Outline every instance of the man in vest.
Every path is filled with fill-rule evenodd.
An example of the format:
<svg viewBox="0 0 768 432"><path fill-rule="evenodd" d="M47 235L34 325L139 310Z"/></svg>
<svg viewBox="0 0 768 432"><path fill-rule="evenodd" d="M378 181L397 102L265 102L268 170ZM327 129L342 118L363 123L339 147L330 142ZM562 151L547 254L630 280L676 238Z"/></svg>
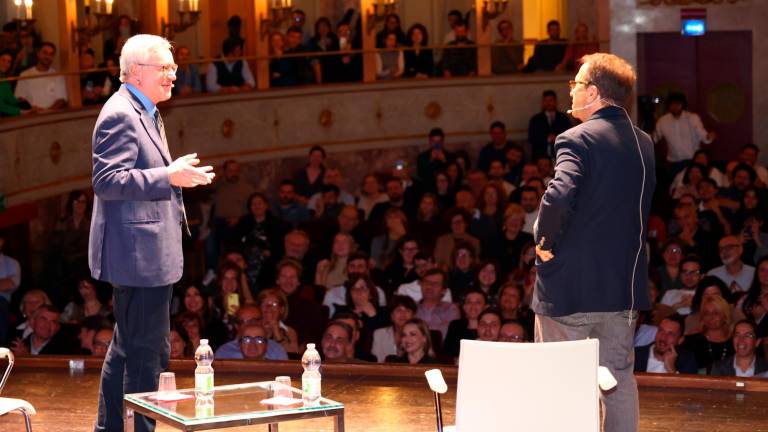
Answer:
<svg viewBox="0 0 768 432"><path fill-rule="evenodd" d="M222 59L211 63L207 69L206 80L207 91L211 93L233 93L241 91L249 90L255 87L255 81L247 62L241 59L242 55L242 41L229 38L222 43Z"/></svg>

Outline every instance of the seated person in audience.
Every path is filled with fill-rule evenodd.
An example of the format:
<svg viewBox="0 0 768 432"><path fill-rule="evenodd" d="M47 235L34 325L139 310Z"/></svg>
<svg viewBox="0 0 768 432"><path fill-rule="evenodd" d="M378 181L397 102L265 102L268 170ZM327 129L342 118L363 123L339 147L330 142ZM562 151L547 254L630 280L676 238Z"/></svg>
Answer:
<svg viewBox="0 0 768 432"><path fill-rule="evenodd" d="M371 242L371 256L377 268L385 268L388 262L389 257L395 253L397 245L407 234L408 219L404 211L400 207L392 206L385 211L383 218L383 233L373 238ZM399 185L398 180L388 182L388 185ZM382 204L378 204L374 209L374 215L377 208L381 208ZM371 218L370 224L374 223L375 219Z"/></svg>
<svg viewBox="0 0 768 432"><path fill-rule="evenodd" d="M289 313L286 295L280 289L274 288L261 291L258 296L256 301L261 311L262 319L261 323L266 334L266 338L281 345L287 353L299 353L298 336L295 330L284 323Z"/></svg>
<svg viewBox="0 0 768 432"><path fill-rule="evenodd" d="M333 317L333 321L345 323L352 328L352 345L348 347L350 357L360 361L376 363L377 359L369 352L372 345L372 332L365 331L363 325L363 321L360 316L354 313L346 311L338 311Z"/></svg>
<svg viewBox="0 0 768 432"><path fill-rule="evenodd" d="M684 339L684 320L682 316L675 314L664 319L660 322L653 344L635 348L635 372L670 373L696 374L698 372L695 356L690 352L680 347Z"/></svg>
<svg viewBox="0 0 768 432"><path fill-rule="evenodd" d="M68 104L68 93L64 76L30 78L45 74L55 73L56 71L52 66L56 52L56 46L50 42L43 42L37 49L37 64L21 73L15 91L15 95L17 99L28 102L35 112L57 110L66 108Z"/></svg>
<svg viewBox="0 0 768 432"><path fill-rule="evenodd" d="M488 307L478 316L477 340L494 342L498 341L500 329L502 324L502 319L501 312L498 308Z"/></svg>
<svg viewBox="0 0 768 432"><path fill-rule="evenodd" d="M360 81L362 78L362 56L359 54L350 54L349 52L353 50L357 50L361 48L361 39L353 37L350 23L351 17L345 17L337 24L336 33L339 38L339 50L344 54L340 56L340 63L338 73L337 81L342 82L349 82Z"/></svg>
<svg viewBox="0 0 768 432"><path fill-rule="evenodd" d="M267 356L267 347L268 341L264 327L258 324L246 324L240 334L238 341L239 341L240 351L242 355L242 359L249 360L268 360Z"/></svg>
<svg viewBox="0 0 768 432"><path fill-rule="evenodd" d="M443 346L443 351L448 355L454 357L458 357L459 353L460 341L463 339L476 340L478 335L478 319L480 315L485 309L487 305L487 297L484 292L476 289L467 291L463 298L462 307L462 318L452 321L449 325Z"/></svg>
<svg viewBox="0 0 768 432"><path fill-rule="evenodd" d="M711 371L710 375L721 376L754 377L760 376L763 377L768 377L768 362L763 358L756 355L756 349L761 344L762 339L757 336L756 325L751 321L747 320L743 320L736 323L734 327L733 340L734 354L714 364Z"/></svg>
<svg viewBox="0 0 768 432"><path fill-rule="evenodd" d="M361 226L361 212L353 205L343 205L334 220L327 223L323 223L319 224L314 227L316 234L318 248L321 254L331 254L333 242L337 234L341 233L351 235L357 245L357 250L368 251L370 246L370 241Z"/></svg>
<svg viewBox="0 0 768 432"><path fill-rule="evenodd" d="M262 326L262 318L261 310L257 305L248 304L241 307L237 312L237 333L235 338L224 344L215 351L215 359L239 359L243 358L243 353L241 350L241 339L247 326ZM266 349L265 358L269 360L287 360L288 358L285 349L278 343L272 339L266 337L266 332L262 327L263 334L262 335L266 340Z"/></svg>
<svg viewBox="0 0 768 432"><path fill-rule="evenodd" d="M78 285L78 290L74 301L68 303L61 315L61 323L76 324L82 322L83 319L88 317L98 315L103 317L107 317L111 315L111 311L107 305L102 304L98 296L98 291L99 282L87 275L79 278Z"/></svg>
<svg viewBox="0 0 768 432"><path fill-rule="evenodd" d="M185 286L180 293L180 314L191 314L197 317L202 325L197 331L197 338L195 338L195 350L199 341L196 339L203 338L208 339L212 347L217 347L228 340L227 329L225 325L222 321L218 312L214 306L206 290L199 288L200 283L192 283ZM191 337L192 333L187 336Z"/></svg>
<svg viewBox="0 0 768 432"><path fill-rule="evenodd" d="M520 191L520 204L525 212L525 223L522 229L523 232L531 234L533 233L533 225L538 217L538 212L541 195L537 189L533 185L534 180L539 178L531 178L528 182L529 184L516 190Z"/></svg>
<svg viewBox="0 0 768 432"><path fill-rule="evenodd" d="M11 348L16 356L21 356L55 354L67 354L74 351L67 343L60 331L61 327L59 320L60 314L57 308L51 305L42 305L35 310L29 323L32 332L28 336L23 339L17 339L11 344Z"/></svg>
<svg viewBox="0 0 768 432"><path fill-rule="evenodd" d="M525 152L521 146L514 143L505 153L506 169L505 179L511 184L516 187L520 185L522 178L522 172L525 165Z"/></svg>
<svg viewBox="0 0 768 432"><path fill-rule="evenodd" d="M309 51L325 53L339 51L339 39L337 35L333 33L330 20L326 17L319 17L315 23L315 34L309 41L307 45ZM340 60L338 56L320 56L315 58L311 61L311 65L315 73L317 83L337 82L339 73Z"/></svg>
<svg viewBox="0 0 768 432"><path fill-rule="evenodd" d="M346 363L357 362L353 355L354 351L353 328L347 323L334 320L328 323L325 327L321 342L321 354L324 362L333 363Z"/></svg>
<svg viewBox="0 0 768 432"><path fill-rule="evenodd" d="M476 256L480 254L481 247L480 242L476 237L468 233L472 218L471 214L463 208L458 207L458 200L457 206L445 213L444 222L448 225L449 232L438 237L435 248L435 262L439 267L446 268L450 263L451 254L458 240L464 241L470 244L473 248Z"/></svg>
<svg viewBox="0 0 768 432"><path fill-rule="evenodd" d="M178 65L176 73L176 80L174 81L173 94L176 95L185 96L190 94L202 92L202 87L199 68L198 64L194 63L190 63L190 50L187 46L181 45L175 51L175 60Z"/></svg>
<svg viewBox="0 0 768 432"><path fill-rule="evenodd" d="M493 74L508 74L520 71L524 66L523 56L524 46L514 38L514 30L512 22L507 19L501 19L497 25L497 29L499 36L495 43L500 45L492 47L492 70Z"/></svg>
<svg viewBox="0 0 768 432"><path fill-rule="evenodd" d="M274 257L279 261L282 259L289 258L301 264L302 268L315 269L317 264L317 260L315 254L310 249L311 242L309 236L306 231L300 230L294 230L287 233L284 238L283 246L285 253L283 257ZM308 285L314 283L314 273L309 271L302 276L301 283ZM313 299L315 291L311 289L306 289L302 294L309 299Z"/></svg>
<svg viewBox="0 0 768 432"><path fill-rule="evenodd" d="M712 276L703 276L700 280L691 301L691 313L685 319L685 334L687 335L702 332L701 319L701 304L709 297L722 297L728 304L732 304L732 295L723 281L716 277Z"/></svg>
<svg viewBox="0 0 768 432"><path fill-rule="evenodd" d="M317 82L311 65L308 57L301 56L298 56L285 59L288 63L282 76L281 85L296 85L309 84ZM293 26L287 29L285 37L285 47L284 54L307 54L309 51L303 43L303 36L301 28Z"/></svg>
<svg viewBox="0 0 768 432"><path fill-rule="evenodd" d="M477 267L477 276L474 282L474 286L486 295L488 303L496 303L498 291L503 276L500 272L499 264L493 260L482 260Z"/></svg>
<svg viewBox="0 0 768 432"><path fill-rule="evenodd" d="M681 261L679 267L680 287L667 290L664 294L661 303L675 308L678 314L685 316L691 314L691 308L692 300L701 278L701 264L699 258L693 255L689 255Z"/></svg>
<svg viewBox="0 0 768 432"><path fill-rule="evenodd" d="M434 76L434 59L433 50L424 48L429 46L429 37L426 27L421 24L417 23L410 27L407 33L407 44L410 49L404 52L404 59L405 67L404 76L414 78L426 78Z"/></svg>
<svg viewBox="0 0 768 432"><path fill-rule="evenodd" d="M327 290L323 299L323 305L327 307L329 311L329 315L332 316L336 313L336 309L348 305L348 294L349 278L356 274L362 274L370 277L369 258L367 254L358 251L352 253L347 260L346 267L346 272L348 279L343 283ZM376 287L378 305L382 306L386 306L386 293L380 287Z"/></svg>
<svg viewBox="0 0 768 432"><path fill-rule="evenodd" d="M221 275L216 293L213 297L215 305L217 309L217 314L226 327L227 331L227 339L231 339L236 332L235 317L237 311L242 305L253 302L250 292L246 298L246 288L243 284L242 271L238 265L234 263L225 261L220 267L219 274ZM217 346L225 341L218 341L218 345L212 342L212 346Z"/></svg>
<svg viewBox="0 0 768 432"><path fill-rule="evenodd" d="M719 277L729 288L732 293L742 293L747 291L751 284L755 274L755 267L744 264L741 258L743 251L743 247L742 238L732 235L721 238L718 245L721 261L723 265L715 268L709 271L707 275Z"/></svg>
<svg viewBox="0 0 768 432"><path fill-rule="evenodd" d="M322 329L328 318L327 313L320 303L316 301L314 291L301 283L302 265L294 259L287 258L280 261L277 265L277 276L276 285L286 296L288 300L288 316L285 320L285 324L296 330L299 338L299 346L304 346L307 342L318 343L322 335Z"/></svg>
<svg viewBox="0 0 768 432"><path fill-rule="evenodd" d="M377 176L373 174L368 174L363 177L363 181L357 199L357 207L363 211L365 220L368 220L370 214L375 205L386 202L390 199L383 190L382 185Z"/></svg>
<svg viewBox="0 0 768 432"><path fill-rule="evenodd" d="M468 28L464 22L458 22L454 28L455 36L454 40L447 43L450 48L445 49L443 55L443 73L445 77L454 77L475 76L477 73L477 49L473 47L476 44L468 38Z"/></svg>
<svg viewBox="0 0 768 432"><path fill-rule="evenodd" d="M385 21L384 28L376 34L376 47L380 48L384 47L386 38L390 34L394 34L399 45L404 45L406 42L406 36L402 28L401 21L399 15L393 13L386 16Z"/></svg>
<svg viewBox="0 0 768 432"><path fill-rule="evenodd" d="M120 72L119 59L112 57L107 57L101 67L107 68L107 72L105 73L104 80L102 87L102 97L105 101L113 94L117 92L122 84L120 80Z"/></svg>
<svg viewBox="0 0 768 432"><path fill-rule="evenodd" d="M733 211L737 210L740 202L746 190L755 187L755 183L757 179L757 175L754 169L749 165L739 162L733 167L729 177L732 179L729 187L720 189L719 194L722 205L729 208Z"/></svg>
<svg viewBox="0 0 768 432"><path fill-rule="evenodd" d="M88 355L93 352L93 344L95 335L100 329L109 327L113 324L107 318L97 315L94 316L86 317L81 323L79 327L78 340L80 344L80 354Z"/></svg>
<svg viewBox="0 0 768 432"><path fill-rule="evenodd" d="M733 354L734 350L733 343L731 336L732 314L730 305L721 297L716 296L707 298L702 302L701 311L701 317L702 331L685 337L683 348L694 353L700 373L709 373L713 364Z"/></svg>
<svg viewBox="0 0 768 432"><path fill-rule="evenodd" d="M312 196L319 196L319 198L313 202L314 209L310 209L316 221L331 222L336 219L336 218L345 204L340 199L341 191L339 187L333 184L323 184L319 193Z"/></svg>
<svg viewBox="0 0 768 432"><path fill-rule="evenodd" d="M297 224L310 220L310 212L299 200L296 192L294 182L290 180L283 180L280 184L278 191L278 204L273 207L275 215L281 220L295 227Z"/></svg>
<svg viewBox="0 0 768 432"><path fill-rule="evenodd" d="M750 143L742 146L738 159L742 163L746 164L753 168L757 177L755 181L755 185L760 188L765 188L768 184L768 169L764 166L757 163L760 150L756 145Z"/></svg>
<svg viewBox="0 0 768 432"><path fill-rule="evenodd" d="M456 26L464 21L464 17L461 11L454 9L448 12L447 19L448 25L450 29L444 36L443 40L443 44L447 44L454 40L456 35L454 30Z"/></svg>
<svg viewBox="0 0 768 432"><path fill-rule="evenodd" d="M471 244L462 240L457 240L454 244L454 248L451 254L451 261L448 267L447 278L446 284L452 293L452 298L461 301L465 292L477 287L476 283L477 279L478 264L476 255Z"/></svg>
<svg viewBox="0 0 768 432"><path fill-rule="evenodd" d="M558 106L557 93L553 90L546 90L542 93L541 106L541 111L530 118L528 128L528 141L531 147L531 160L535 161L542 157L554 157L554 147L555 138L561 133L569 129L573 125L567 114L558 110ZM539 176L538 172L534 175ZM527 180L524 176L523 180Z"/></svg>
<svg viewBox="0 0 768 432"><path fill-rule="evenodd" d="M516 188L513 184L508 181L506 177L509 172L506 159L500 160L492 160L490 163L488 173L488 181L501 187L504 193L504 197L509 197Z"/></svg>
<svg viewBox="0 0 768 432"><path fill-rule="evenodd" d="M192 347L186 332L182 326L171 326L169 337L170 345L170 359L179 359L192 358L193 356Z"/></svg>
<svg viewBox="0 0 768 432"><path fill-rule="evenodd" d="M341 169L335 166L328 166L325 169L322 179L322 184L336 186L338 190L337 197L339 205L355 205L355 199L354 195L344 189L344 180ZM323 201L323 191L321 191L311 195L307 204L307 208L317 214L325 215L330 209L321 209Z"/></svg>
<svg viewBox="0 0 768 432"><path fill-rule="evenodd" d="M345 305L336 305L336 314L333 316L338 316L338 312L350 312L356 314L362 323L362 328L361 333L365 340L372 340L374 331L389 324L388 315L384 309L385 305L379 304L380 293L374 282L367 273L362 272L350 274L349 280L345 283L346 293Z"/></svg>
<svg viewBox="0 0 768 432"><path fill-rule="evenodd" d="M427 254L432 255L437 238L440 233L440 202L436 194L429 192L425 192L420 199L417 212L409 221L408 231L418 243L420 251L425 251ZM441 173L441 177L447 181L447 177Z"/></svg>
<svg viewBox="0 0 768 432"><path fill-rule="evenodd" d="M269 53L272 58L269 63L270 83L271 88L275 87L290 86L299 84L299 74L294 69L295 63L292 58L283 58L286 48L286 39L284 35L278 31L274 31L270 34L269 41Z"/></svg>
<svg viewBox="0 0 768 432"><path fill-rule="evenodd" d="M525 246L535 243L532 234L522 231L526 218L526 211L518 204L513 204L509 205L505 211L504 218L504 224L502 227L503 237L501 241L501 251L497 256L501 266L500 269L501 274L507 275L513 272L518 268L521 254Z"/></svg>
<svg viewBox="0 0 768 432"><path fill-rule="evenodd" d="M102 357L106 356L108 350L112 340L114 331L112 327L106 327L97 331L97 332L94 336L92 346L92 355L95 356Z"/></svg>
<svg viewBox="0 0 768 432"><path fill-rule="evenodd" d="M420 252L414 257L414 266L417 279L409 283L405 283L399 286L395 292L396 295L407 296L411 298L417 303L421 301L422 295L421 280L427 271L436 268L432 257L424 253ZM446 290L442 300L449 303L453 301L450 290Z"/></svg>
<svg viewBox="0 0 768 432"><path fill-rule="evenodd" d="M191 345L195 350L200 344L201 339L208 339L210 345L215 352L219 346L218 344L214 345L214 343L223 343L226 339L226 332L217 340L216 339L212 340L205 337L206 330L205 325L200 315L190 312L182 312L174 317L170 327L182 327L187 334Z"/></svg>
<svg viewBox="0 0 768 432"><path fill-rule="evenodd" d="M750 264L755 263L764 257L768 256L768 234L762 229L767 212L763 212L756 209L749 212L745 212L743 216L745 220L741 229L741 234L743 241L744 252L742 256L743 261ZM745 198L750 194L756 193L754 191L747 191Z"/></svg>
<svg viewBox="0 0 768 432"><path fill-rule="evenodd" d="M82 101L83 105L91 105L101 103L105 101L102 94L104 81L105 77L104 72L97 72L92 71L80 74L80 85ZM92 49L86 49L79 54L79 70L86 71L96 68L95 55Z"/></svg>
<svg viewBox="0 0 768 432"><path fill-rule="evenodd" d="M673 199L679 199L684 195L689 194L698 199L698 185L706 176L706 167L695 163L693 163L683 171L683 177L680 185L670 186L670 194Z"/></svg>
<svg viewBox="0 0 768 432"><path fill-rule="evenodd" d="M757 336L762 339L768 336L768 257L764 257L757 262L756 269L756 274L751 286L741 305L741 309L747 318L751 319L757 324Z"/></svg>
<svg viewBox="0 0 768 432"><path fill-rule="evenodd" d="M393 80L401 77L405 71L405 67L403 51L398 49L397 34L390 33L385 36L383 50L376 52L376 77L380 80Z"/></svg>
<svg viewBox="0 0 768 432"><path fill-rule="evenodd" d="M513 320L523 325L528 334L532 334L534 323L534 314L525 302L525 293L523 287L515 282L507 282L500 287L498 295L498 304L502 316L502 320Z"/></svg>
<svg viewBox="0 0 768 432"><path fill-rule="evenodd" d="M715 232L702 229L699 219L697 210L692 204L680 202L674 209L674 222L678 228L673 230L671 222L668 230L668 236L676 236L677 241L687 250L701 257L703 269L708 269L717 265L719 260L717 244L718 238Z"/></svg>
<svg viewBox="0 0 768 432"><path fill-rule="evenodd" d="M326 170L325 159L326 161L326 154L325 149L321 146L313 146L309 151L307 155L307 162L304 167L295 172L293 178L293 183L296 195L295 197L301 204L306 206L307 202L314 194L319 193L321 188L324 183L324 178Z"/></svg>
<svg viewBox="0 0 768 432"><path fill-rule="evenodd" d="M388 293L393 293L401 284L412 282L418 279L415 269L414 257L419 253L420 247L416 238L409 235L400 238L394 249L386 261L388 263L383 271L384 287Z"/></svg>
<svg viewBox="0 0 768 432"><path fill-rule="evenodd" d="M16 339L23 339L29 336L32 332L31 321L32 315L36 309L43 305L51 305L52 303L49 297L44 291L37 289L33 289L25 292L22 298L20 306L21 317L21 321L8 335L8 340L12 341ZM13 277L6 277L6 281L10 283L15 283L18 287L18 282L14 282ZM0 247L2 247L3 240L0 236Z"/></svg>
<svg viewBox="0 0 768 432"><path fill-rule="evenodd" d="M505 124L500 121L494 121L490 126L489 132L491 141L486 144L480 151L477 163L477 168L485 172L489 171L491 162L496 160L501 161L505 161L505 155L507 150L513 145L512 141L507 139L507 133Z"/></svg>
<svg viewBox="0 0 768 432"><path fill-rule="evenodd" d="M411 298L406 296L394 295L389 303L389 317L392 325L374 330L371 352L377 359L378 363L383 363L387 357L391 355L398 356L402 354L400 350L401 343L401 331L406 322L413 318L417 310L416 302Z"/></svg>
<svg viewBox="0 0 768 432"><path fill-rule="evenodd" d="M445 145L445 136L444 131L440 128L434 128L430 130L428 137L429 148L420 153L417 157L417 176L423 182L430 184L434 184L436 175L438 172L446 170L449 163L453 160L453 155L446 150Z"/></svg>
<svg viewBox="0 0 768 432"><path fill-rule="evenodd" d="M17 116L23 113L31 113L31 105L22 103L14 96L12 84L10 81L2 81L0 84L0 117L4 117ZM12 71L13 53L10 51L0 51L0 79L4 79L12 77Z"/></svg>
<svg viewBox="0 0 768 432"><path fill-rule="evenodd" d="M255 80L247 62L239 58L243 56L242 47L242 41L237 39L227 38L222 45L222 58L211 63L208 68L206 74L206 88L209 93L234 93L249 90L255 88Z"/></svg>
<svg viewBox="0 0 768 432"><path fill-rule="evenodd" d="M335 237L332 246L330 257L319 261L316 268L315 279L315 285L322 287L335 287L341 285L348 279L347 270L347 262L350 255L356 251L357 247L353 237L349 234L343 233L338 233Z"/></svg>
<svg viewBox="0 0 768 432"><path fill-rule="evenodd" d="M401 331L400 339L401 347L403 354L399 356L395 356L391 355L387 357L386 362L391 363L422 364L435 364L439 362L430 354L432 348L432 344L430 330L425 322L418 318L413 318L405 323Z"/></svg>
<svg viewBox="0 0 768 432"><path fill-rule="evenodd" d="M533 56L527 60L529 61L524 68L524 72L553 71L562 62L567 48L567 39L560 39L560 23L556 20L552 20L547 23L547 30L548 38L537 43L535 47Z"/></svg>
<svg viewBox="0 0 768 432"><path fill-rule="evenodd" d="M444 339L450 322L460 318L460 313L458 307L453 303L449 303L442 300L447 289L445 286L446 280L446 275L442 270L436 269L432 269L427 271L421 279L422 298L418 305L416 317L424 320L428 325L430 330L438 330Z"/></svg>
<svg viewBox="0 0 768 432"><path fill-rule="evenodd" d="M596 53L600 50L599 43L595 40L590 40L589 35L589 28L584 22L578 22L574 30L574 38L568 45L562 60L555 68L556 71L561 72L568 70L578 70L582 64L581 60L583 56L590 54Z"/></svg>
<svg viewBox="0 0 768 432"><path fill-rule="evenodd" d="M498 341L501 342L520 343L529 342L530 340L523 325L516 321L512 320L507 320L502 322L499 332Z"/></svg>

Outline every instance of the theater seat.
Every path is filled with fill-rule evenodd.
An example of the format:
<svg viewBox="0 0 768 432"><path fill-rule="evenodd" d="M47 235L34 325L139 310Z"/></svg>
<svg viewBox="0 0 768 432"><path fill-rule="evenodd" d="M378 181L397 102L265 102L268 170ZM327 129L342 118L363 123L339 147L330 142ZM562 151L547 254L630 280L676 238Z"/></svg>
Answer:
<svg viewBox="0 0 768 432"><path fill-rule="evenodd" d="M16 412L20 413L24 418L27 432L32 431L30 417L36 413L34 407L26 401L19 399L3 397L0 397L0 417L9 413ZM8 359L8 363L1 382L0 383L0 395L2 392L9 376L14 363L14 357L12 353L9 349L0 347L0 359L6 358Z"/></svg>

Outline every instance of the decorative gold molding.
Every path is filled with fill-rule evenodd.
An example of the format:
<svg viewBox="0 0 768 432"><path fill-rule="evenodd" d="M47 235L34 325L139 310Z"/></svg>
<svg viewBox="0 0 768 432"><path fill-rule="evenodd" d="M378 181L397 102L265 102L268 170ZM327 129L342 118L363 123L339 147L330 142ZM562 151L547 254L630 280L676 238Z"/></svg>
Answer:
<svg viewBox="0 0 768 432"><path fill-rule="evenodd" d="M722 4L734 4L745 0L637 0L638 6L678 6L699 5Z"/></svg>
<svg viewBox="0 0 768 432"><path fill-rule="evenodd" d="M319 115L318 122L322 127L327 128L332 126L334 122L334 113L328 109L323 109Z"/></svg>
<svg viewBox="0 0 768 432"><path fill-rule="evenodd" d="M437 120L441 116L442 112L442 106L437 102L433 101L429 102L425 108L425 116L431 120Z"/></svg>
<svg viewBox="0 0 768 432"><path fill-rule="evenodd" d="M51 143L49 150L49 156L52 163L56 165L60 162L62 155L62 150L61 145L57 140Z"/></svg>
<svg viewBox="0 0 768 432"><path fill-rule="evenodd" d="M235 124L233 120L229 119L225 119L222 124L221 127L221 133L223 137L227 138L231 138L234 132L234 130Z"/></svg>

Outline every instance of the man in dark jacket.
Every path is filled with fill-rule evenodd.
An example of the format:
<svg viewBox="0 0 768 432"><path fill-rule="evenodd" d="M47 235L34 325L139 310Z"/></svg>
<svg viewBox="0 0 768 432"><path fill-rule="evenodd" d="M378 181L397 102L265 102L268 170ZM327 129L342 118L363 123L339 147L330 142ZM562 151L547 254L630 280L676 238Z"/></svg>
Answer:
<svg viewBox="0 0 768 432"><path fill-rule="evenodd" d="M554 158L554 153L553 147L556 136L572 127L571 119L565 113L558 111L557 96L553 90L545 90L542 95L542 110L530 118L528 129L528 141L531 147L531 161L536 161L542 157Z"/></svg>
<svg viewBox="0 0 768 432"><path fill-rule="evenodd" d="M51 305L41 305L33 314L29 323L32 330L31 334L22 340L15 341L12 345L12 349L17 356L31 355L68 354L74 352L74 348L67 345L67 341L60 333L61 325L59 322L60 313L56 307Z"/></svg>
<svg viewBox="0 0 768 432"><path fill-rule="evenodd" d="M600 342L600 365L608 367L619 383L613 392L602 395L605 406L605 432L636 431L639 413L637 388L633 373L633 340L637 311L651 308L647 286L647 265L645 243L651 198L655 187L653 143L649 136L634 126L623 106L628 104L636 78L633 68L620 57L601 53L583 57L585 62L571 83L572 111L583 123L559 135L555 144L556 158L555 173L542 198L534 233L537 256L537 278L532 304L536 315L536 341L541 342L597 338Z"/></svg>
<svg viewBox="0 0 768 432"><path fill-rule="evenodd" d="M697 374L697 368L695 356L690 352L680 348L684 338L684 318L676 313L662 320L659 324L654 343L644 346L635 348L635 372L670 373Z"/></svg>
<svg viewBox="0 0 768 432"><path fill-rule="evenodd" d="M761 339L757 337L757 329L755 324L748 320L741 320L734 325L733 344L736 353L714 364L711 371L711 375L722 376L755 377L759 376L764 377L768 376L768 361L756 355L756 348L760 345Z"/></svg>

